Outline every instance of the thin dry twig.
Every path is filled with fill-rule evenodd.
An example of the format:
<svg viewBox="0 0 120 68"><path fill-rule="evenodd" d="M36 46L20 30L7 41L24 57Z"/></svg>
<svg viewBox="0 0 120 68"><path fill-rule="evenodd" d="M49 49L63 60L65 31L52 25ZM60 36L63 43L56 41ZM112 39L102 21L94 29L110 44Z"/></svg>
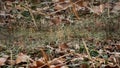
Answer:
<svg viewBox="0 0 120 68"><path fill-rule="evenodd" d="M79 0L74 3L70 4L67 6L61 9L56 11L49 14L47 15L52 15L63 10L65 10L70 7L71 7L80 1L82 0Z"/></svg>
<svg viewBox="0 0 120 68"><path fill-rule="evenodd" d="M87 54L88 54L88 58L91 60L92 59L88 50L88 48L83 38L82 41L86 50Z"/></svg>
<svg viewBox="0 0 120 68"><path fill-rule="evenodd" d="M27 9L29 10L27 11L29 11L32 18L34 24L36 28L37 29L38 29L34 16L31 9L28 7L28 5L27 0L26 3L27 6L23 6Z"/></svg>
<svg viewBox="0 0 120 68"><path fill-rule="evenodd" d="M62 58L71 54L73 53L69 53L67 54L66 54L57 58L54 59L45 64L40 67L41 68L47 65L48 64L52 63L54 61Z"/></svg>
<svg viewBox="0 0 120 68"><path fill-rule="evenodd" d="M79 18L78 13L75 8L75 4L71 1L72 7L73 12L77 18L78 19L80 19L80 16Z"/></svg>

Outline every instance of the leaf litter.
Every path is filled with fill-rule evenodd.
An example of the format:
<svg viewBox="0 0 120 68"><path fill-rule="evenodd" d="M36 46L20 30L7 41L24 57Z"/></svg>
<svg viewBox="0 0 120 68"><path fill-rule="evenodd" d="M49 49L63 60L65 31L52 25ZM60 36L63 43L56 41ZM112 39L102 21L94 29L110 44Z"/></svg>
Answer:
<svg viewBox="0 0 120 68"><path fill-rule="evenodd" d="M79 40L83 42L72 44L72 46L68 43L73 43L73 41L67 42L62 42L56 45L52 44L52 46L48 44L47 46L39 47L34 48L42 55L39 57L33 57L27 53L21 52L20 51L14 59L10 56L2 55L0 58L0 66L3 67L6 65L15 66L16 66L19 68L21 67L26 68L26 67L31 68L120 68L120 55L119 50L120 52L120 46L119 42L113 42L112 40L108 40L104 42L96 42L95 47L92 47L88 42L92 40L88 38L83 40ZM38 26L35 24L37 24L34 16L34 13L39 14L45 16L50 16L50 19L49 17L45 17L50 20L51 20L51 23L49 23L50 27L55 25L55 26L59 27L63 21L69 21L69 24L72 24L69 18L68 19L60 17L63 14L65 13L62 11L67 11L73 13L75 17L75 21L76 20L82 19L81 18L78 13L80 11L88 11L88 12L98 16L104 14L105 9L110 9L109 12L112 13L119 14L119 6L120 6L119 2L116 2L112 7L110 3L106 3L100 4L96 6L91 7L90 1L88 0L76 0L75 2L71 0L72 1L58 0L54 1L54 0L51 2L52 9L48 4L44 9L38 8L42 6L37 7L36 10L30 9L30 5L28 5L29 3L24 4L20 3L21 4L14 4L17 2L9 2L12 0L7 0L6 3L7 10L0 13L0 16L6 17L7 16L12 17L8 20L7 20L9 27L9 31L13 31L11 30L18 28L13 28L13 26L9 24L13 21L17 21L12 19L15 19L15 17L22 18L26 18L29 16L31 16L34 23L33 24L34 26ZM59 31L57 34L61 37L60 38L64 36L62 35L61 36L58 34L63 34L63 31ZM17 11L22 11L26 13L20 13ZM11 12L15 13L16 15L12 15ZM17 10L15 10L13 9L17 8ZM5 18L1 18L2 20ZM33 27L33 29L35 28L37 27ZM101 44L105 44L105 46L103 45ZM82 51L81 53L78 51ZM14 10L15 11L10 11L13 10ZM19 15L17 15L18 12ZM12 7L15 6L14 8ZM7 13L9 14L4 14ZM0 22L1 24L1 19ZM29 27L31 27L30 25ZM32 41L31 39L30 41ZM28 19L29 21L29 18ZM99 27L99 24L98 25ZM38 27L37 28L38 30ZM24 48L23 49L24 51ZM2 52L2 49L1 50Z"/></svg>

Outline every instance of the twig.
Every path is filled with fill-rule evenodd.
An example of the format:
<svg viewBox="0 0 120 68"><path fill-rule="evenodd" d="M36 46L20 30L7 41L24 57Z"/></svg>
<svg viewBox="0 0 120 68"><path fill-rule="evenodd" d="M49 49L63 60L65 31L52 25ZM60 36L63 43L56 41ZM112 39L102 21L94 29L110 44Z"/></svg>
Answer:
<svg viewBox="0 0 120 68"><path fill-rule="evenodd" d="M34 24L37 29L38 29L34 16L31 9L28 7L28 5L27 0L26 3L27 6L23 6L26 8L27 8L30 13L31 16Z"/></svg>
<svg viewBox="0 0 120 68"><path fill-rule="evenodd" d="M80 19L79 15L78 17L78 12L76 10L75 5L71 0L72 8L73 12L77 18L78 19Z"/></svg>
<svg viewBox="0 0 120 68"><path fill-rule="evenodd" d="M61 9L51 13L48 15L52 15L63 10L65 10L70 7L72 7L72 6L82 0L77 0L79 1L74 2L76 3L70 4L67 6Z"/></svg>
<svg viewBox="0 0 120 68"><path fill-rule="evenodd" d="M32 10L34 12L32 13L37 13L41 15L48 16L50 16L40 11L36 11Z"/></svg>
<svg viewBox="0 0 120 68"><path fill-rule="evenodd" d="M91 60L92 59L88 50L88 48L83 38L82 41L86 50L87 54L88 54L88 58Z"/></svg>
<svg viewBox="0 0 120 68"><path fill-rule="evenodd" d="M47 65L48 64L49 64L54 61L62 58L71 54L72 53L67 53L69 54L66 54L57 58L53 59L53 60L48 62L48 63L45 64L40 67L41 68Z"/></svg>
<svg viewBox="0 0 120 68"><path fill-rule="evenodd" d="M63 10L65 10L73 5L71 5L71 4L61 9L54 12L52 12L48 15L52 15L59 12Z"/></svg>
<svg viewBox="0 0 120 68"><path fill-rule="evenodd" d="M13 55L12 57L13 54L11 49L10 51L10 58L11 62L10 60L11 63L13 59ZM11 68L13 67L12 63L11 65Z"/></svg>
<svg viewBox="0 0 120 68"><path fill-rule="evenodd" d="M110 7L108 5L107 12L109 18L110 16ZM108 0L108 4L109 2L109 0Z"/></svg>

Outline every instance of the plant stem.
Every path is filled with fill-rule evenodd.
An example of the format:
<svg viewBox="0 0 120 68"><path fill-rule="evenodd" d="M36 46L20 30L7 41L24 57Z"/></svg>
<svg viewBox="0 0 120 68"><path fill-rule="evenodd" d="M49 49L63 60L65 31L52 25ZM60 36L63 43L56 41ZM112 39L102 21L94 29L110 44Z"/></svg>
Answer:
<svg viewBox="0 0 120 68"><path fill-rule="evenodd" d="M82 41L84 45L86 51L90 60L92 59L89 52L88 48L83 38Z"/></svg>

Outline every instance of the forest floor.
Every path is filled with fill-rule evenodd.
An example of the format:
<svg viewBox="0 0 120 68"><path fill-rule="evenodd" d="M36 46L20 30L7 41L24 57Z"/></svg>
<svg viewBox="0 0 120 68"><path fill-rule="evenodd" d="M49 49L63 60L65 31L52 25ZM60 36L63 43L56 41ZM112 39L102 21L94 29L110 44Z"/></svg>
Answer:
<svg viewBox="0 0 120 68"><path fill-rule="evenodd" d="M6 0L0 2L0 67L3 68L120 68L120 7L120 1L114 0L115 1L111 0L109 2L105 0L101 1L78 0L74 1L64 0L55 0L51 1L49 0L23 1L16 1L10 2L13 0Z"/></svg>

